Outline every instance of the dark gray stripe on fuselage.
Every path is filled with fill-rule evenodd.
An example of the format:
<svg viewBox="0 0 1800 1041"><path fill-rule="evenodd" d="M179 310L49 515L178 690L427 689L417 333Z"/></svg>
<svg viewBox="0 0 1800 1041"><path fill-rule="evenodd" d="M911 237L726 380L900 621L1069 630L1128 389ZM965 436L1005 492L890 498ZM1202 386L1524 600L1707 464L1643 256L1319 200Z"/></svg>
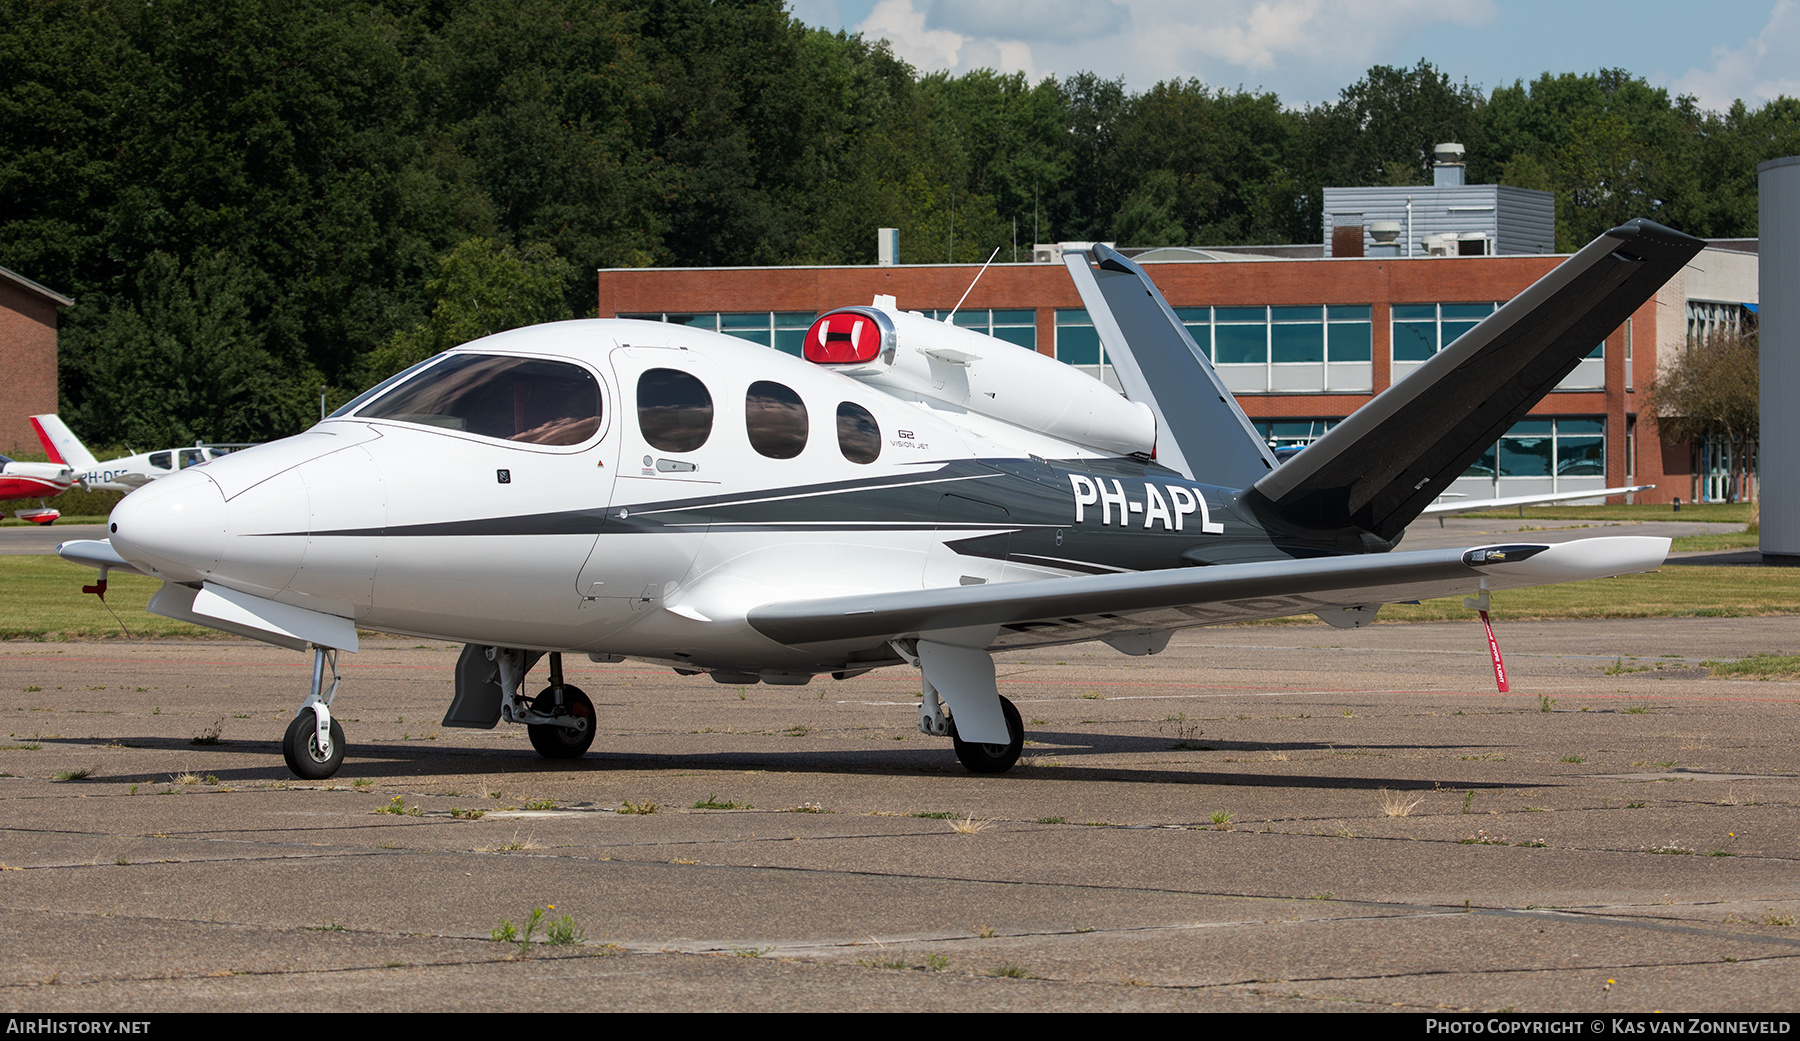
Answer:
<svg viewBox="0 0 1800 1041"><path fill-rule="evenodd" d="M740 533L988 532L949 543L960 554L1091 573L1141 572L1188 566L1357 553L1359 544L1336 533L1270 531L1235 507L1235 491L1189 482L1151 461L1117 458L1050 462L1036 459L961 460L925 472L722 495L711 495L538 514L315 532L272 532L265 535L358 538L649 534L674 531ZM1205 498L1212 520L1223 525L1223 533L1205 533L1200 512L1187 514L1180 531L1149 510L1149 484L1163 491L1178 484ZM1071 474L1119 488L1140 511L1086 507L1078 524Z"/></svg>

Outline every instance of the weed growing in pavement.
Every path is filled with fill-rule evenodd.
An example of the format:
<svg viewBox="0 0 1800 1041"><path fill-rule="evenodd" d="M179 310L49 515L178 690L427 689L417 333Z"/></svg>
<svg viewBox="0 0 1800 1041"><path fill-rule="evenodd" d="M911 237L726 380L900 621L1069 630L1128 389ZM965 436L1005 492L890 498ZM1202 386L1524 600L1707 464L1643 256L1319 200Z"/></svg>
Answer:
<svg viewBox="0 0 1800 1041"><path fill-rule="evenodd" d="M730 800L718 800L716 794L712 794L704 799L698 800L692 805L692 809L713 809L726 810L743 808L747 809L752 808L748 803Z"/></svg>
<svg viewBox="0 0 1800 1041"><path fill-rule="evenodd" d="M950 825L952 831L961 834L974 834L982 832L990 825L991 821L987 820L976 821L970 813L963 821L951 820Z"/></svg>
<svg viewBox="0 0 1800 1041"><path fill-rule="evenodd" d="M1381 806L1385 814L1390 817L1406 817L1424 801L1423 795L1409 800L1402 794L1390 792L1386 789L1382 789L1380 793Z"/></svg>
<svg viewBox="0 0 1800 1041"><path fill-rule="evenodd" d="M586 935L578 926L572 916L566 914L553 921L546 923L546 943L553 946L564 946L580 944Z"/></svg>
<svg viewBox="0 0 1800 1041"><path fill-rule="evenodd" d="M639 815L645 815L657 813L660 809L659 804L646 801L641 803L633 803L628 800L622 802L619 808L616 812L620 814Z"/></svg>

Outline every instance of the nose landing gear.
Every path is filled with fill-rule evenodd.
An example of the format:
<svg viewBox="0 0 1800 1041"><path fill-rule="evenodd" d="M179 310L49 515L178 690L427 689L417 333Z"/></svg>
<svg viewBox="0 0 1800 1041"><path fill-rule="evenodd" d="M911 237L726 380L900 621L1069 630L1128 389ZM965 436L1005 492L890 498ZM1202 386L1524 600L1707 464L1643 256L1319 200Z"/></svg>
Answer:
<svg viewBox="0 0 1800 1041"><path fill-rule="evenodd" d="M303 780L322 780L333 776L341 766L345 752L344 734L340 724L331 718L329 707L341 682L337 667L337 650L315 646L313 670L309 695L286 730L283 741L284 756L291 771ZM331 681L328 689L324 687L324 671L328 664L331 671Z"/></svg>

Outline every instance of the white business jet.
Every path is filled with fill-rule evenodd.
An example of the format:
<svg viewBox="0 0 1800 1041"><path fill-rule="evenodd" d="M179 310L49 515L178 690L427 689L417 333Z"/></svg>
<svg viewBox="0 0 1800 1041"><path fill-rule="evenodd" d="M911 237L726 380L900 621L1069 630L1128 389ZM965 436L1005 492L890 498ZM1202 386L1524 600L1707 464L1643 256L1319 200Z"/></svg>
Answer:
<svg viewBox="0 0 1800 1041"><path fill-rule="evenodd" d="M167 476L130 495L111 515L110 540L64 543L64 558L161 578L150 611L314 654L312 687L285 736L286 759L297 776L323 779L339 769L346 743L333 714L338 652L357 650L357 627L463 642L446 726L524 725L543 756L580 757L594 740L594 705L562 676L561 654L642 660L728 684L797 684L903 664L922 670L921 730L951 739L959 760L976 773L1010 769L1025 737L1018 711L996 691L994 650L1099 640L1126 654L1157 654L1180 628L1308 613L1345 628L1369 624L1381 604L1502 589L1643 571L1660 565L1669 541L1642 537L1391 553L1407 523L1703 246L1700 240L1638 220L1605 234L1280 468L1141 267L1101 244L1065 258L1125 393L1029 350L896 308L890 297L824 314L808 332L804 360L685 326L618 320L570 321L499 333L428 359L371 389L307 432ZM548 686L530 696L525 675L548 653Z"/></svg>

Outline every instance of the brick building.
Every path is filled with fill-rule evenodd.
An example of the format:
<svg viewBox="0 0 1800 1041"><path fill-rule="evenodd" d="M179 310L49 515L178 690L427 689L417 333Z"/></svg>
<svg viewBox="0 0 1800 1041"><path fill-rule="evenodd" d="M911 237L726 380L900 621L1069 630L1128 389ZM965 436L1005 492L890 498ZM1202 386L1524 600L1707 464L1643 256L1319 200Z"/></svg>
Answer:
<svg viewBox="0 0 1800 1041"><path fill-rule="evenodd" d="M7 392L0 396L0 455L36 450L39 445L27 419L30 415L54 412L58 410L58 372L57 367L58 307L71 306L74 301L5 268L0 268L0 372L7 383Z"/></svg>
<svg viewBox="0 0 1800 1041"><path fill-rule="evenodd" d="M1304 444L1356 409L1559 263L1549 255L1324 258L1316 245L1306 257L1260 255L1242 250L1132 250L1262 432L1276 445ZM1637 501L1661 502L1707 496L1689 445L1664 445L1644 404L1644 391L1659 366L1707 324L1755 310L1755 243L1732 243L1729 250L1710 249L1616 330L1450 490L1471 497L1537 494L1632 484L1658 484ZM796 354L813 316L834 307L870 303L876 294L894 295L902 308L943 318L969 288L975 265L603 270L598 273L600 317L637 317L706 327ZM1072 281L1061 263L995 264L978 281L953 319L1109 379L1105 356ZM1052 260L1057 251L1038 248L1036 256Z"/></svg>

